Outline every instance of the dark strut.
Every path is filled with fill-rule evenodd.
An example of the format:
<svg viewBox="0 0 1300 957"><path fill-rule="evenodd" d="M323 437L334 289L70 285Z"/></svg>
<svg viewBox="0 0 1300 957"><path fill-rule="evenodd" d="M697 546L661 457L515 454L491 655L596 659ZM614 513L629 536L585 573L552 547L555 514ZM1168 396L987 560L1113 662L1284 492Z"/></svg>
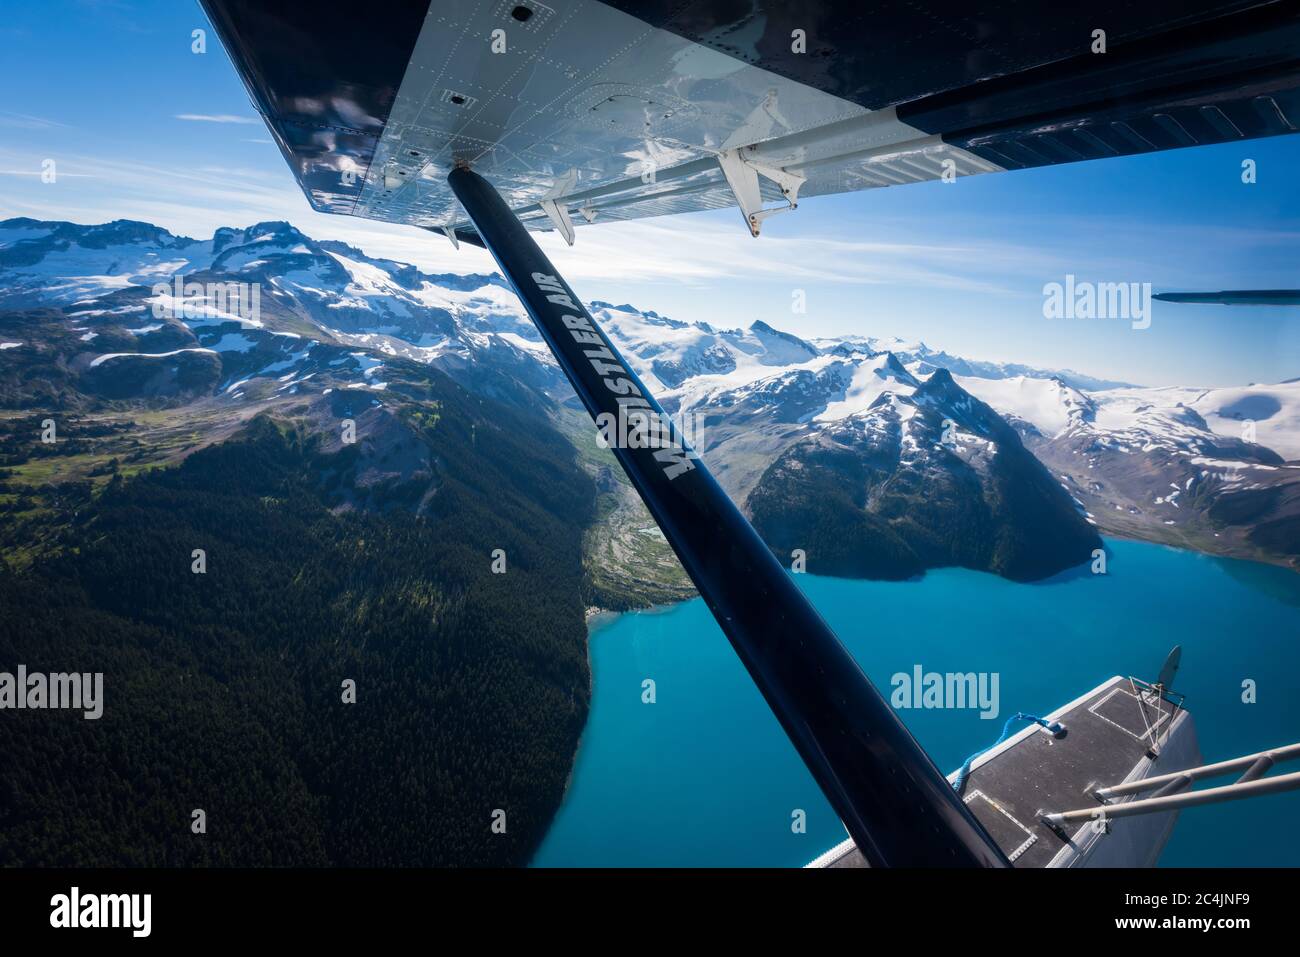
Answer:
<svg viewBox="0 0 1300 957"><path fill-rule="evenodd" d="M793 744L867 861L873 866L1007 866L1007 862L937 768L676 429L641 448L614 446L615 454ZM449 185L517 293L584 405L598 424L641 412L662 423L668 418L494 188L475 172L460 167L449 175Z"/></svg>

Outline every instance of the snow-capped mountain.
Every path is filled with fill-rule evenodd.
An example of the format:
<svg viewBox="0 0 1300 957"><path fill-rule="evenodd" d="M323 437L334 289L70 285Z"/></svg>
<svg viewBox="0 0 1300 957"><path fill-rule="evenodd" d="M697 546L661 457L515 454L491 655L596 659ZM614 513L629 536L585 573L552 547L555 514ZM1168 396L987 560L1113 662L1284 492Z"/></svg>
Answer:
<svg viewBox="0 0 1300 957"><path fill-rule="evenodd" d="M955 376L973 377L987 379L1001 379L1018 377L1041 378L1055 377L1075 388L1083 390L1094 390L1125 387L1132 384L1114 380L1102 379L1072 370L1049 370L1012 362L993 362L956 356L945 351L932 349L923 342L895 337L848 336L836 339L815 339L810 341L826 351L836 350L846 354L853 351L865 351L869 353L892 352L914 374L924 377L941 368L946 369Z"/></svg>
<svg viewBox="0 0 1300 957"><path fill-rule="evenodd" d="M1016 442L1048 467L1075 510L1104 532L1180 543L1205 550L1288 562L1300 551L1300 464L1300 399L1300 381L1229 389L1143 388L1074 372L966 359L914 340L874 336L804 339L760 321L729 330L597 300L591 310L671 414L693 417L695 443L729 492L748 508L761 486L771 502L777 476L830 450L868 460L878 473L882 454L891 461L891 483L954 468L952 442L935 449L934 434L985 436L963 418L982 408L1019 434ZM0 224L0 401L14 408L58 401L209 403L223 408L333 390L364 390L378 406L403 361L435 366L474 391L519 403L575 401L553 360L505 281L498 275L436 275L335 242L318 242L285 222L265 222L244 229L222 228L206 241L179 237L148 223L122 221L96 226L13 218ZM257 292L256 310L223 297L227 287ZM994 437L993 460L1018 458L1007 441ZM987 437L968 448L989 452ZM975 459L964 466L987 477Z"/></svg>
<svg viewBox="0 0 1300 957"><path fill-rule="evenodd" d="M336 363L342 346L367 355L411 360L464 370L473 378L482 365L511 370L532 385L555 385L559 380L536 333L500 276L423 274L408 264L371 258L344 243L316 242L285 222L266 222L242 230L222 228L204 242L176 236L148 224L123 221L92 227L16 219L0 223L0 309L14 315L37 309L57 309L65 319L60 326L40 325L40 338L60 337L59 357L72 371L107 380L109 371L158 367L158 377L142 371L144 394L159 396L182 369L220 368L218 393L240 399L243 384L266 377L290 388L324 362ZM15 354L27 345L48 359L50 350L13 332L4 337ZM205 376L180 375L179 393L188 396L207 387ZM380 389L383 381L372 362L361 385ZM225 300L227 290L243 294L238 308ZM131 391L116 388L108 396L128 399Z"/></svg>
<svg viewBox="0 0 1300 957"><path fill-rule="evenodd" d="M1085 394L1057 380L962 378L962 385L1001 411L1021 431L1027 446L1052 470L1100 528L1115 534L1162 541L1207 551L1269 556L1294 561L1300 550L1300 458L1297 448L1300 382L1229 389L1121 388Z"/></svg>
<svg viewBox="0 0 1300 957"><path fill-rule="evenodd" d="M1094 405L1088 395L1058 377L1035 377L1020 375L998 378L958 375L954 378L960 385L998 410L1014 424L1028 427L1042 435L1054 436L1091 415Z"/></svg>
<svg viewBox="0 0 1300 957"><path fill-rule="evenodd" d="M1077 507L999 414L960 387L944 369L919 382L889 353L853 368L844 392L853 398L834 402L810 422L810 431L784 451L760 477L747 500L756 527L777 552L801 550L811 571L857 577L906 578L930 568L955 565L991 571L1016 580L1038 580L1089 560L1102 543ZM856 400L866 407L848 409Z"/></svg>

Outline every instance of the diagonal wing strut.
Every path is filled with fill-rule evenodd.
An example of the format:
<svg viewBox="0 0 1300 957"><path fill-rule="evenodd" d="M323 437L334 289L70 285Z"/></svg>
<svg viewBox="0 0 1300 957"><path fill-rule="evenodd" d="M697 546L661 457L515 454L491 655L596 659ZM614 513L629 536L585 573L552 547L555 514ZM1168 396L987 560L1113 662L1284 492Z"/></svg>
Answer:
<svg viewBox="0 0 1300 957"><path fill-rule="evenodd" d="M490 182L463 166L449 173L449 185L519 297L589 413L602 429L629 423L652 441L616 444L613 451L808 768L868 862L874 866L1007 866L1006 859L854 660L694 452Z"/></svg>

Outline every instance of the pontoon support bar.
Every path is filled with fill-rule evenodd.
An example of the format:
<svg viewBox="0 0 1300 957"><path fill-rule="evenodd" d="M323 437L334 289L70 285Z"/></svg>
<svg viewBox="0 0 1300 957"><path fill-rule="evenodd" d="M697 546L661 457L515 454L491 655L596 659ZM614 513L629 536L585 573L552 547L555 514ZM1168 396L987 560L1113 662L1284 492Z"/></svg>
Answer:
<svg viewBox="0 0 1300 957"><path fill-rule="evenodd" d="M673 425L660 448L615 447L613 451L785 731L867 861L873 866L922 865L1006 866L1005 857L958 798L946 780ZM660 407L493 187L475 172L459 167L449 175L449 184L523 304L589 413L597 423L623 423L628 415L652 415L660 425L669 422Z"/></svg>
<svg viewBox="0 0 1300 957"><path fill-rule="evenodd" d="M1233 771L1249 769L1263 758L1268 757L1274 763L1300 759L1300 743L1297 743L1228 760L1168 774L1150 777L1110 787L1097 788L1093 793L1100 799L1107 799L1150 790L1173 780L1185 777L1192 781L1219 776Z"/></svg>
<svg viewBox="0 0 1300 957"><path fill-rule="evenodd" d="M1268 777L1185 793L1151 797L1119 804L1096 806L1066 812L1042 814L1040 819L1049 825L1058 826L1101 819L1109 820L1138 815L1179 809L1185 807L1225 802L1300 789L1300 771L1290 774Z"/></svg>

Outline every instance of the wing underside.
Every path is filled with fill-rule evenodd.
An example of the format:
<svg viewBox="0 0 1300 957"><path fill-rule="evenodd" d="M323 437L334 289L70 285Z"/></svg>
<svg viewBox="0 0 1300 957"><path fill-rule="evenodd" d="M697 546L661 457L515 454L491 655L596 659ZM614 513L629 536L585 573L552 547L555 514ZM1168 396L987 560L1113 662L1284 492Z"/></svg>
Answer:
<svg viewBox="0 0 1300 957"><path fill-rule="evenodd" d="M529 229L558 229L571 238L573 226L739 205L755 235L764 217L813 196L1295 132L1300 121L1300 13L1294 3L1205 0L1094 3L1076 12L1041 4L916 2L775 4L766 0L669 2L373 0L365 6L262 0L203 0L251 94L314 209L447 231L472 240L472 229L445 183L451 168L467 164L493 182Z"/></svg>

